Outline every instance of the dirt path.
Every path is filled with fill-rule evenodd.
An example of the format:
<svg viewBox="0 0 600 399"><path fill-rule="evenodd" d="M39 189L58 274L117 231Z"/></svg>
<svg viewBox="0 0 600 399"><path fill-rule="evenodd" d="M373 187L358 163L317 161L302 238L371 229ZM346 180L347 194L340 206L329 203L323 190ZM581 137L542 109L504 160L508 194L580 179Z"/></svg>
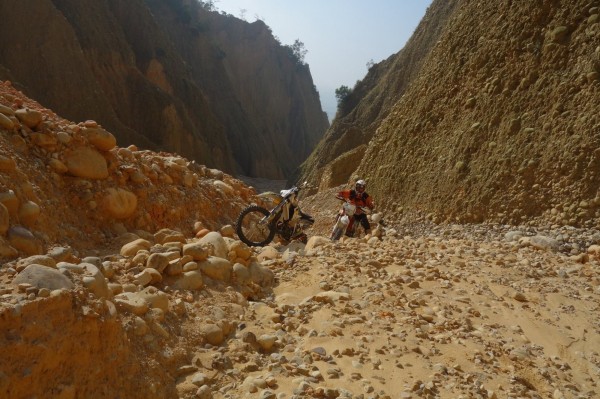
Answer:
<svg viewBox="0 0 600 399"><path fill-rule="evenodd" d="M447 398L454 397L593 398L600 393L596 384L600 371L600 301L598 260L580 263L576 257L500 239L481 239L457 229L443 236L411 237L389 237L369 242L353 240L336 244L327 243L305 252L291 253L284 247L278 248L282 256L274 259L272 265L280 282L274 289L273 296L246 320L246 328L237 334L239 340L250 330L255 336L267 335L276 338L273 348L252 353L252 368L247 363L234 366L245 371L242 383L226 397L293 398L310 397L341 398Z"/></svg>

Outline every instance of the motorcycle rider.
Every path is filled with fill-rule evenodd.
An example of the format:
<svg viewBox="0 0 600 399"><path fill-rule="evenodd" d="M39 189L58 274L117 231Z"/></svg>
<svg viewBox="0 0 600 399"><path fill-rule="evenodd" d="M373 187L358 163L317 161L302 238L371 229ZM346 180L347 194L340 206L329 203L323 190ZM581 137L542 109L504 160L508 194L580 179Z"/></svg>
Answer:
<svg viewBox="0 0 600 399"><path fill-rule="evenodd" d="M354 229L353 225L354 221L360 222L365 230L365 234L369 234L371 231L371 227L366 215L360 207L366 207L372 210L374 209L374 202L371 196L365 191L366 187L366 183L365 180L360 179L356 181L354 189L340 191L336 196L336 198L346 200L357 206L356 212L350 220L350 222L346 230L346 235L351 236Z"/></svg>

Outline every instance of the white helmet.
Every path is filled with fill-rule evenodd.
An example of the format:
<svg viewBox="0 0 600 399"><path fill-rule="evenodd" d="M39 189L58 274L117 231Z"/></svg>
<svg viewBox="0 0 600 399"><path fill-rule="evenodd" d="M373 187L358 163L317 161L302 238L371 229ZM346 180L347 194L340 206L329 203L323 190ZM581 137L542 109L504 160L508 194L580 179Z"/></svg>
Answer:
<svg viewBox="0 0 600 399"><path fill-rule="evenodd" d="M366 188L366 184L365 180L360 179L356 181L355 187L358 191L359 188L362 188L364 191Z"/></svg>

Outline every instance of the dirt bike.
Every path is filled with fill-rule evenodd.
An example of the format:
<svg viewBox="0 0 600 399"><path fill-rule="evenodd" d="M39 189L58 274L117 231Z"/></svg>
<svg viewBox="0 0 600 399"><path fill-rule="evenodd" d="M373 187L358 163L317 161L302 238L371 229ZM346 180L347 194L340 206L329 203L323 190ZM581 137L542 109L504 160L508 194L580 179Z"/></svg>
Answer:
<svg viewBox="0 0 600 399"><path fill-rule="evenodd" d="M238 217L236 224L236 232L240 240L250 246L264 246L269 244L276 235L283 241L297 240L306 243L307 237L303 231L314 224L314 219L300 210L298 202L298 195L301 189L306 187L306 182L301 186L295 186L286 190L281 190L279 194L268 192L257 195L264 201L270 202L275 206L270 210L256 204L251 205L243 210Z"/></svg>
<svg viewBox="0 0 600 399"><path fill-rule="evenodd" d="M344 203L336 218L330 238L331 240L335 241L339 240L344 233L351 237L355 236L357 225L361 223L355 220L349 230L350 221L356 213L357 209L359 209L364 213L368 215L371 211L370 208L358 206L345 199L340 197L335 197L345 202Z"/></svg>

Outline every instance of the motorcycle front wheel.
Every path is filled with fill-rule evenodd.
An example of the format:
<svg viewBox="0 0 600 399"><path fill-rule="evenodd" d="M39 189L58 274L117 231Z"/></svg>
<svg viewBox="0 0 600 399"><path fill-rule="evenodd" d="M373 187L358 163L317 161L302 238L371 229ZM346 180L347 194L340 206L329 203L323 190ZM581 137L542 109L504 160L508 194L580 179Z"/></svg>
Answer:
<svg viewBox="0 0 600 399"><path fill-rule="evenodd" d="M241 212L236 223L236 233L241 241L250 246L264 246L268 244L273 240L275 233L273 226L266 220L269 213L267 209L254 205L248 207Z"/></svg>
<svg viewBox="0 0 600 399"><path fill-rule="evenodd" d="M343 233L343 229L339 227L336 227L333 231L331 235L331 240L336 241L338 241L341 237Z"/></svg>

